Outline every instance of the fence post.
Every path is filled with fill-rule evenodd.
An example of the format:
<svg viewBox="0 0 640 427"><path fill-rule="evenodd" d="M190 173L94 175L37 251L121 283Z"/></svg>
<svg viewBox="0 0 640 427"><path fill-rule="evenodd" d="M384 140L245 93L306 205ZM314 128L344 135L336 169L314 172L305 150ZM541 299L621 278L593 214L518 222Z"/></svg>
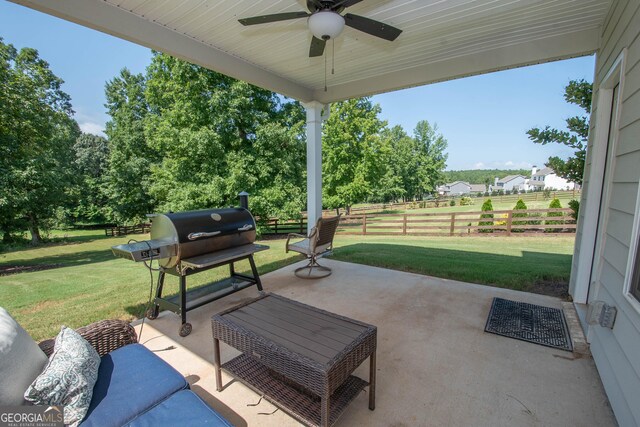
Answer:
<svg viewBox="0 0 640 427"><path fill-rule="evenodd" d="M279 219L277 217L275 220L275 233L277 236L278 232L278 223Z"/></svg>
<svg viewBox="0 0 640 427"><path fill-rule="evenodd" d="M451 215L450 233L451 237L452 236L454 235L455 217L455 215L457 214L453 213Z"/></svg>
<svg viewBox="0 0 640 427"><path fill-rule="evenodd" d="M407 233L407 216L408 215L404 214L403 219L403 235L406 235Z"/></svg>
<svg viewBox="0 0 640 427"><path fill-rule="evenodd" d="M300 218L300 233L303 234L304 232L303 218Z"/></svg>
<svg viewBox="0 0 640 427"><path fill-rule="evenodd" d="M366 214L363 214L362 230L362 234L365 235L366 235Z"/></svg>
<svg viewBox="0 0 640 427"><path fill-rule="evenodd" d="M507 222L506 227L507 225L506 234L508 236L512 235L511 234L512 226L512 219L513 211L509 211L507 215Z"/></svg>

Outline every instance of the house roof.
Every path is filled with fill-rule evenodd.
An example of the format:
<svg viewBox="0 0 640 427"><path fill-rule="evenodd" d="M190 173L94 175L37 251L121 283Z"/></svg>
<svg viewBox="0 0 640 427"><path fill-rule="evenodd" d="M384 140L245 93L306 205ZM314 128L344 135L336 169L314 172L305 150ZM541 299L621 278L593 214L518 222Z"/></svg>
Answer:
<svg viewBox="0 0 640 427"><path fill-rule="evenodd" d="M472 192L484 192L488 189L487 188L485 184L470 184L471 189L469 190Z"/></svg>
<svg viewBox="0 0 640 427"><path fill-rule="evenodd" d="M141 0L12 0L17 3L175 56L304 102L315 101L325 103L510 68L594 53L598 49L600 27L604 21L611 0L546 0L524 1L502 0L460 0L454 1L416 0L366 0L347 8L347 12L378 20L404 31L393 43L347 27L335 41L335 74L328 74L325 92L325 57L309 58L310 35L305 18L246 27L239 24L238 19L259 15L306 10L304 0L278 0L259 2L252 0L181 0L163 1ZM331 56L333 43L327 43L326 53Z"/></svg>
<svg viewBox="0 0 640 427"><path fill-rule="evenodd" d="M556 173L554 171L554 170L548 167L546 167L539 170L534 174L531 176L545 176Z"/></svg>
<svg viewBox="0 0 640 427"><path fill-rule="evenodd" d="M462 184L466 186L470 186L470 184L466 182L462 181L455 181L455 182L444 184L448 187L451 187L457 184Z"/></svg>
<svg viewBox="0 0 640 427"><path fill-rule="evenodd" d="M498 179L498 183L506 183L517 178L521 178L525 179L525 177L521 175L509 175L505 177L499 180Z"/></svg>

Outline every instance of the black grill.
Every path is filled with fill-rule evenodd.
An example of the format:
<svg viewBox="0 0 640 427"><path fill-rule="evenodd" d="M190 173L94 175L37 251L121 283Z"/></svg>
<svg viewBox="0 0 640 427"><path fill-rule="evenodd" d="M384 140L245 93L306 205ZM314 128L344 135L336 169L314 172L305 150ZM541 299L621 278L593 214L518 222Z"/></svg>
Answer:
<svg viewBox="0 0 640 427"><path fill-rule="evenodd" d="M114 255L139 262L157 260L160 269L154 305L145 315L150 319L154 319L158 316L160 308L169 310L181 315L182 321L180 336L187 336L193 327L186 321L186 312L223 297L254 285L262 292L262 287L253 257L254 253L269 248L254 243L256 238L256 227L254 218L246 208L226 208L149 215L151 222L151 240L112 247ZM227 279L211 283L193 290L186 291L186 277L192 274L228 264L230 273ZM180 282L180 290L178 295L171 297L162 297L163 288L166 274L177 276ZM249 261L252 272L252 276L236 273L234 263L245 259Z"/></svg>

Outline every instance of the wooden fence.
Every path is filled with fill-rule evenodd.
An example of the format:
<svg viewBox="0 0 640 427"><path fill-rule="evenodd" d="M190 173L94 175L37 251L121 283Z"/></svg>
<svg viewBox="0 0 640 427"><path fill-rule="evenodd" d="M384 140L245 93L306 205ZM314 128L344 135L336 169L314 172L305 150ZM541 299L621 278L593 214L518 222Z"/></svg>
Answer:
<svg viewBox="0 0 640 427"><path fill-rule="evenodd" d="M550 209L507 210L441 213L389 214L355 214L342 217L337 233L344 235L377 235L400 236L406 235L421 236L487 236L491 233L505 236L550 235L561 233L574 233L576 228L575 221L570 217L571 209L567 208ZM493 218L481 218L481 214L493 214Z"/></svg>
<svg viewBox="0 0 640 427"><path fill-rule="evenodd" d="M144 223L131 226L118 226L105 228L105 236L119 236L133 234L141 234L148 233L150 230L151 224Z"/></svg>
<svg viewBox="0 0 640 427"><path fill-rule="evenodd" d="M296 220L283 220L275 218L270 219L264 223L264 227L262 233L264 235L272 235L294 233L307 234L307 222L306 217Z"/></svg>
<svg viewBox="0 0 640 427"><path fill-rule="evenodd" d="M552 200L553 198L570 199L580 199L580 190L574 191L560 191L552 192L549 197L545 198L543 192L536 192L513 195L505 195L485 196L479 197L475 194L453 197L446 197L422 201L411 201L395 203L374 204L363 206L352 207L350 211L352 215L369 212L377 212L385 210L408 210L422 208L428 208L449 207L451 200L455 200L458 205L461 197L470 197L476 205L487 199L491 199L494 202L502 202L515 203L520 199L526 202ZM336 215L336 209L323 210L323 216L331 216ZM346 213L344 209L340 209L340 213L344 214Z"/></svg>

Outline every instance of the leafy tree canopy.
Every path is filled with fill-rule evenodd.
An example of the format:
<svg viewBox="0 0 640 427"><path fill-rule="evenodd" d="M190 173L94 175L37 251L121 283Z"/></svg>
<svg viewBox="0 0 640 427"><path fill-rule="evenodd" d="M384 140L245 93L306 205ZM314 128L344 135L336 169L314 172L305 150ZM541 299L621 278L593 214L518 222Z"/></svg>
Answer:
<svg viewBox="0 0 640 427"><path fill-rule="evenodd" d="M582 184L589 127L589 119L592 97L592 84L584 80L572 80L565 88L565 93L564 97L567 102L577 105L585 111L586 115L582 116L576 116L566 119L567 130L558 130L547 126L543 129L533 128L526 132L533 142L544 145L551 143L563 144L575 150L574 155L565 160L555 156L549 158L546 165L554 170L556 174L572 182Z"/></svg>
<svg viewBox="0 0 640 427"><path fill-rule="evenodd" d="M296 217L304 207L304 193L305 147L303 135L304 116L300 104L280 98L273 93L161 53L155 53L145 75L133 75L126 70L107 84L108 111L113 119L106 125L111 147L108 187L113 211L112 217L118 221L133 221L152 211L175 211L236 205L238 191L248 191L251 195L251 208L256 215L265 218L272 216Z"/></svg>
<svg viewBox="0 0 640 427"><path fill-rule="evenodd" d="M11 233L29 228L33 244L41 242L40 229L54 217L55 211L68 198L67 189L73 181L72 166L73 144L80 133L78 125L72 117L73 113L69 95L62 90L63 81L50 70L47 62L39 57L36 49L24 48L18 51L10 44L5 44L0 37L0 171L0 224L5 240L10 239Z"/></svg>
<svg viewBox="0 0 640 427"><path fill-rule="evenodd" d="M105 214L108 210L108 199L105 189L109 158L109 144L106 138L88 133L83 133L76 139L73 149L75 153L74 170L77 183L77 187L72 187L70 202L66 210L69 217L67 221L83 221L91 223L103 223L106 219Z"/></svg>
<svg viewBox="0 0 640 427"><path fill-rule="evenodd" d="M385 159L391 154L388 142L379 135L387 124L378 118L380 107L371 103L370 98L357 98L333 104L331 113L323 128L323 197L325 205L330 208L346 207L348 212L352 205L365 200L378 185L379 179L387 174Z"/></svg>

